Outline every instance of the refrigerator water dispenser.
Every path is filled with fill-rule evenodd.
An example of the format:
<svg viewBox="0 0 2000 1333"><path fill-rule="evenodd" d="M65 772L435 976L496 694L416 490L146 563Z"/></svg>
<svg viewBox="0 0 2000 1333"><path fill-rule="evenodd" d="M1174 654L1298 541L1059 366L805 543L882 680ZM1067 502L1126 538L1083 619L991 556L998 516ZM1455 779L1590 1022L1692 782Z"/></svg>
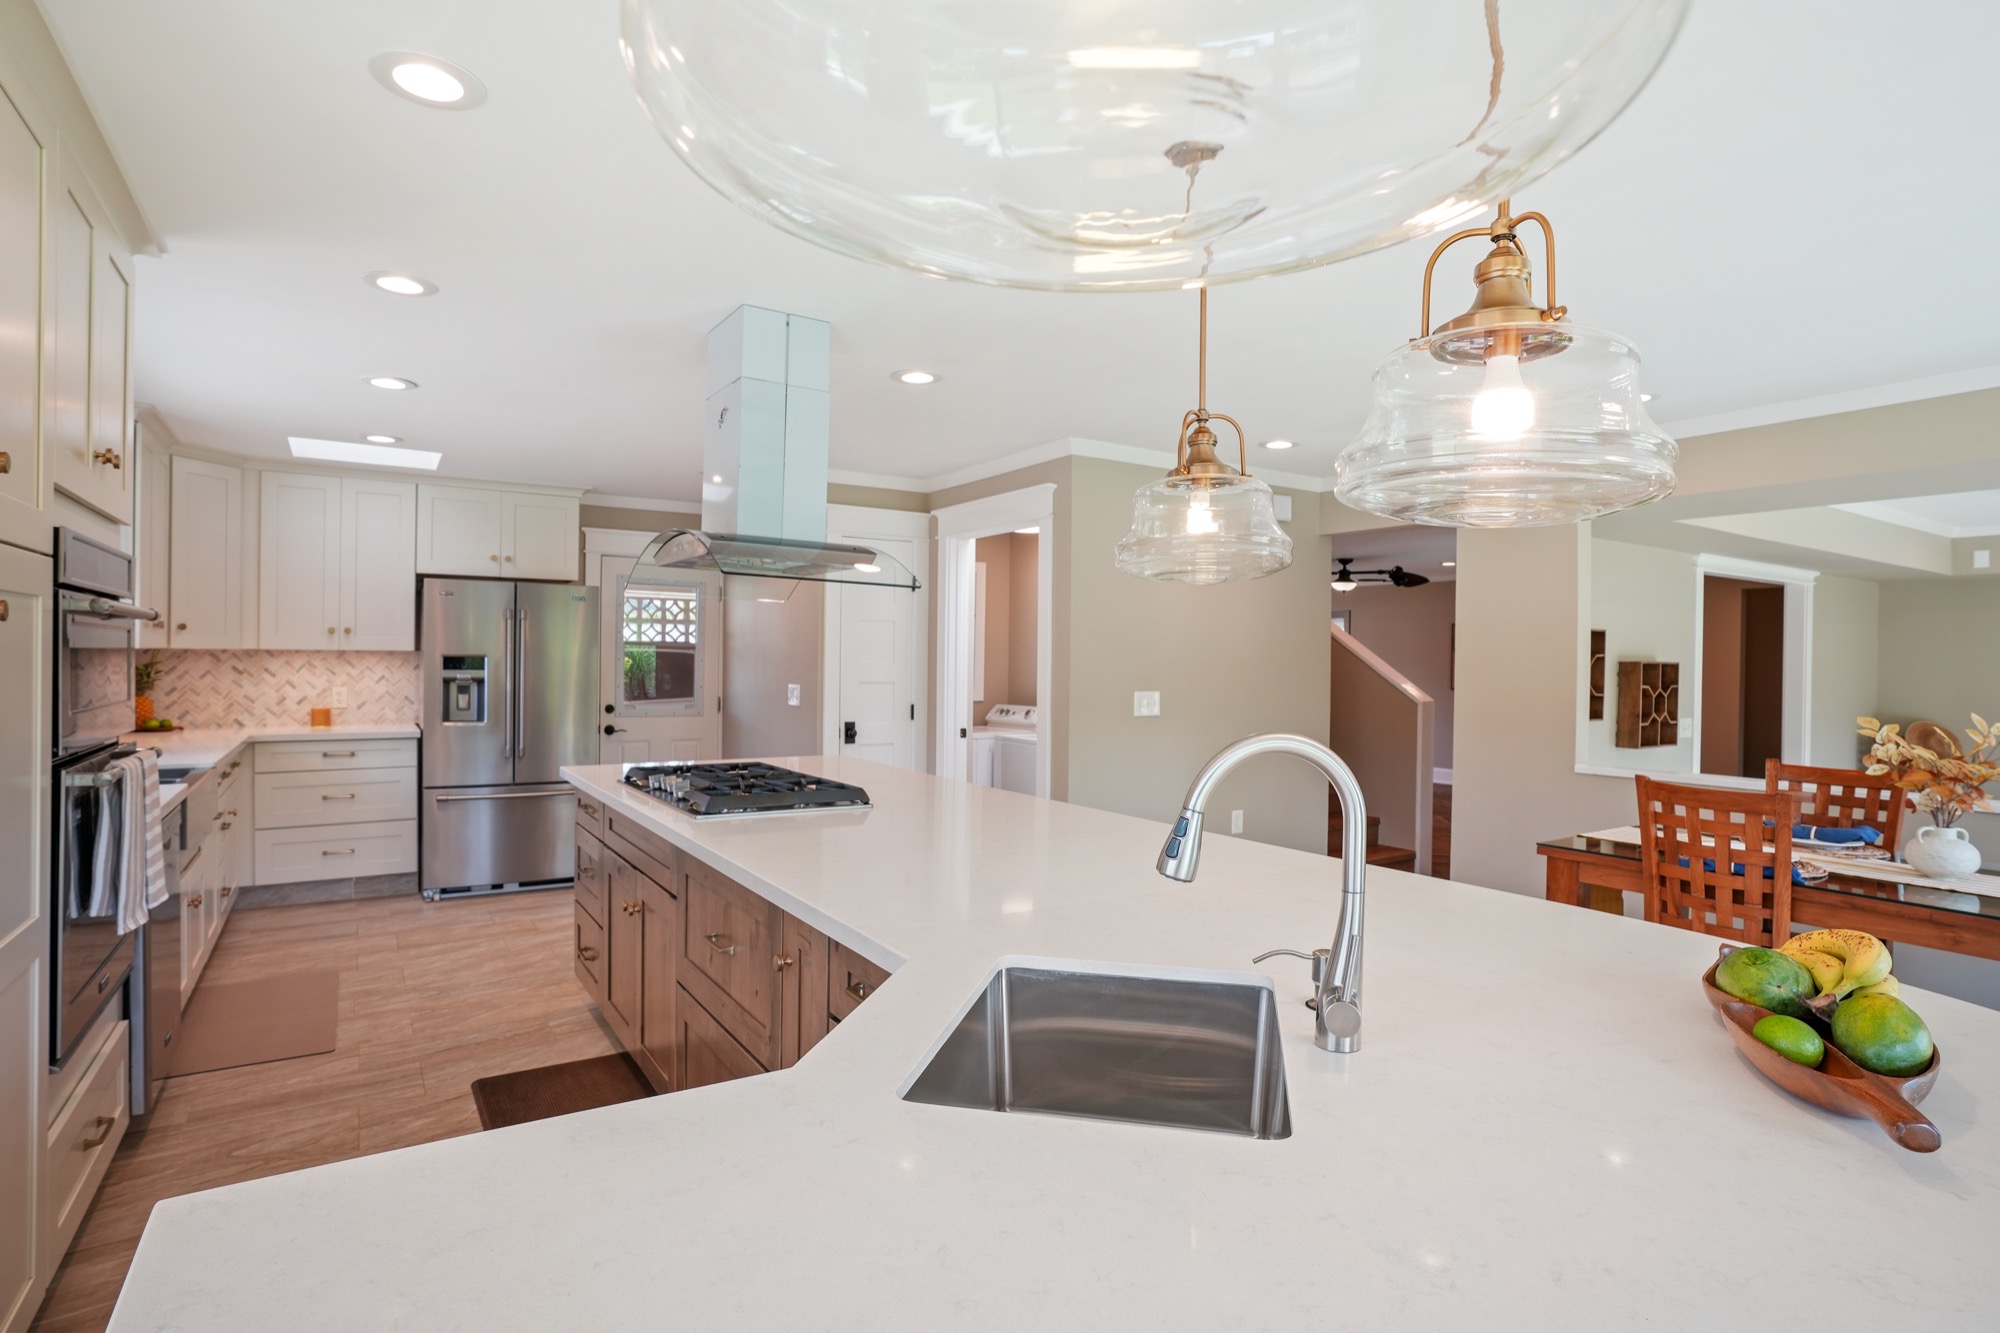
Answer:
<svg viewBox="0 0 2000 1333"><path fill-rule="evenodd" d="M445 723L485 723L487 715L487 659L483 656L447 656L443 657L439 680L443 690L442 718Z"/></svg>

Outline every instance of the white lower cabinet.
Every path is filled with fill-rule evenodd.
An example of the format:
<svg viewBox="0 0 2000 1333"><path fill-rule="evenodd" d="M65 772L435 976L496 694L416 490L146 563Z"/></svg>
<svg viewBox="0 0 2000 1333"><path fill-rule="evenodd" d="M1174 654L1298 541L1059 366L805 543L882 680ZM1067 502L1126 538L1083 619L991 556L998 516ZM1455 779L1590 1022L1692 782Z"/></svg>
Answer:
<svg viewBox="0 0 2000 1333"><path fill-rule="evenodd" d="M417 867L418 796L415 740L388 740L345 742L273 742L257 746L254 792L254 881L264 885L414 872Z"/></svg>
<svg viewBox="0 0 2000 1333"><path fill-rule="evenodd" d="M129 1024L120 1020L96 1053L76 1092L58 1112L47 1132L42 1156L42 1224L52 1255L62 1255L74 1238L130 1121L129 1079L130 1075Z"/></svg>

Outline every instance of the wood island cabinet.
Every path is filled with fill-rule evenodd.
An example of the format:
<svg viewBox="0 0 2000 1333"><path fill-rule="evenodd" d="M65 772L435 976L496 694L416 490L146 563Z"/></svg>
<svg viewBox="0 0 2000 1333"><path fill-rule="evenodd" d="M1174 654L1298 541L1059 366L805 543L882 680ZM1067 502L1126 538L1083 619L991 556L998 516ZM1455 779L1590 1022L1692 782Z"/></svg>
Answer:
<svg viewBox="0 0 2000 1333"><path fill-rule="evenodd" d="M633 821L583 795L578 804L575 906L575 970L579 983L659 1093L695 1087L792 1066L887 978L889 973Z"/></svg>

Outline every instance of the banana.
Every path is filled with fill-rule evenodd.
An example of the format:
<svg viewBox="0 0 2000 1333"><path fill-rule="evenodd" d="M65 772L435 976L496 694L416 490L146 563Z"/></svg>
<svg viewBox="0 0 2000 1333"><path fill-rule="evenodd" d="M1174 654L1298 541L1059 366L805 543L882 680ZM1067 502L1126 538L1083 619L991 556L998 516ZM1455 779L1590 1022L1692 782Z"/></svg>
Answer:
<svg viewBox="0 0 2000 1333"><path fill-rule="evenodd" d="M1840 986L1845 977L1845 964L1843 960L1832 955L1815 950L1800 950L1786 955L1793 957L1810 971L1821 995L1831 994Z"/></svg>
<svg viewBox="0 0 2000 1333"><path fill-rule="evenodd" d="M1779 951L1798 960L1812 970L1823 994L1845 997L1858 988L1877 984L1890 975L1892 964L1890 953L1879 939L1860 930L1826 929L1807 932L1780 945ZM1826 975L1807 958L1810 953L1828 955L1842 964L1842 974L1830 990L1826 985Z"/></svg>
<svg viewBox="0 0 2000 1333"><path fill-rule="evenodd" d="M1894 975L1887 975L1880 981L1870 985L1857 987L1849 997L1872 994L1882 994L1900 998L1900 983Z"/></svg>

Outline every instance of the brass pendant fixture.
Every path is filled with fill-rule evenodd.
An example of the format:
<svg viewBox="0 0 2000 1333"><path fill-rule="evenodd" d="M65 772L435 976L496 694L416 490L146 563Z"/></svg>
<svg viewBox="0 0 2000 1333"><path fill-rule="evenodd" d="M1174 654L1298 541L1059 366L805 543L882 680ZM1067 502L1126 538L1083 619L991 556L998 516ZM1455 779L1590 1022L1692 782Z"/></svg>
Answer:
<svg viewBox="0 0 2000 1333"><path fill-rule="evenodd" d="M1489 527L1543 526L1581 521L1664 496L1674 488L1677 446L1648 416L1638 381L1640 356L1629 340L1605 331L1571 324L1555 297L1555 244L1549 222L1540 212L1515 214L1504 198L1491 225L1458 232L1435 248L1425 268L1420 335L1385 359L1375 372L1371 410L1360 435L1335 462L1336 496L1343 504L1386 517L1435 525ZM1475 297L1470 309L1434 328L1430 324L1431 284L1437 261L1452 245L1479 236L1492 246L1474 270ZM1518 228L1531 221L1542 231L1548 279L1546 304L1534 302L1532 265L1519 243Z"/></svg>
<svg viewBox="0 0 2000 1333"><path fill-rule="evenodd" d="M1230 416L1206 409L1206 335L1208 291L1200 289L1200 344L1197 406L1184 414L1176 449L1176 466L1162 479L1143 486L1134 496L1132 526L1116 548L1117 567L1123 572L1151 579L1202 584L1257 578L1284 569L1291 564L1292 541L1277 525L1271 488L1248 472L1246 439L1241 425ZM1239 466L1222 461L1212 421L1225 421L1239 437Z"/></svg>

